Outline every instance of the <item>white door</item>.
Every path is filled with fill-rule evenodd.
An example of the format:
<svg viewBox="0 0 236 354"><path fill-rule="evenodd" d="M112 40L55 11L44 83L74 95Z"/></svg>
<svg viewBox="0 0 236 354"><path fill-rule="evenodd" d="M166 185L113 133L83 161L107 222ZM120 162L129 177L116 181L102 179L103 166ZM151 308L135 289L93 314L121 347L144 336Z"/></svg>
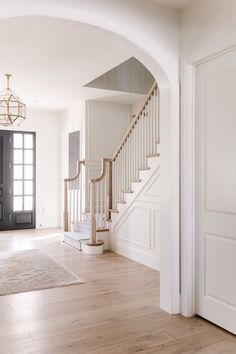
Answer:
<svg viewBox="0 0 236 354"><path fill-rule="evenodd" d="M196 257L197 263L197 313L208 320L236 334L236 50L210 60L197 67L196 84L197 101L196 106L196 226L197 251Z"/></svg>

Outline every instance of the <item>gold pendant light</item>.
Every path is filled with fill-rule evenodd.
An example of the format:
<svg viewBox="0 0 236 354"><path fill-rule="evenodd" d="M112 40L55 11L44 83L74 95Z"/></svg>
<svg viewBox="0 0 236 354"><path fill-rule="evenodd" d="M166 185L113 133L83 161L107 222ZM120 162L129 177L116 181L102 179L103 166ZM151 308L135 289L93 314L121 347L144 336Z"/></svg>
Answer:
<svg viewBox="0 0 236 354"><path fill-rule="evenodd" d="M7 88L0 92L0 125L8 126L15 125L19 125L25 120L26 116L26 106L19 98L10 88L9 86L9 82L11 75L12 74L5 74L7 81Z"/></svg>

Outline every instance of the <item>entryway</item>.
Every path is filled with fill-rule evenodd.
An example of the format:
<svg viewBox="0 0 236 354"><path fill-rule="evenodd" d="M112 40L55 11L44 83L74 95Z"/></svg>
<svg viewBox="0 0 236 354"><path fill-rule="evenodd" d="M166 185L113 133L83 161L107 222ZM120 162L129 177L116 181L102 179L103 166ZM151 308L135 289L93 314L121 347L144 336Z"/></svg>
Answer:
<svg viewBox="0 0 236 354"><path fill-rule="evenodd" d="M35 151L35 133L31 132L19 132L4 130L0 130L0 230L7 230L20 229L35 228L35 197L36 193L35 182L35 160L36 156Z"/></svg>

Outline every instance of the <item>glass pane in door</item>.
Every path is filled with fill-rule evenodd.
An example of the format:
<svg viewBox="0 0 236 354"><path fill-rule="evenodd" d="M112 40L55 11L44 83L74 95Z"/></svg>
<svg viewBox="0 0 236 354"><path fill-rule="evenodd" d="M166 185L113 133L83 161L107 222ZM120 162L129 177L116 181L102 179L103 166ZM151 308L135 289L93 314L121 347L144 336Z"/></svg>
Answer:
<svg viewBox="0 0 236 354"><path fill-rule="evenodd" d="M22 196L14 196L13 199L13 211L22 211L23 209L23 200Z"/></svg>
<svg viewBox="0 0 236 354"><path fill-rule="evenodd" d="M14 149L17 148L18 148L22 149L23 147L23 134L19 133L15 133L13 136L13 145Z"/></svg>

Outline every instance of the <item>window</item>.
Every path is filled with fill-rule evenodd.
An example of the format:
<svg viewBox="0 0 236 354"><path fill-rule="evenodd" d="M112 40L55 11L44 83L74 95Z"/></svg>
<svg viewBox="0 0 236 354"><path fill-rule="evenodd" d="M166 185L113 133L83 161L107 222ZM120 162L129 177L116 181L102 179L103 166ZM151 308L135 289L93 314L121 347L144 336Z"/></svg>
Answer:
<svg viewBox="0 0 236 354"><path fill-rule="evenodd" d="M29 211L33 210L34 204L34 164L34 138L33 134L29 133L22 133L18 132L13 134L13 194L13 210L16 212L25 211Z"/></svg>

